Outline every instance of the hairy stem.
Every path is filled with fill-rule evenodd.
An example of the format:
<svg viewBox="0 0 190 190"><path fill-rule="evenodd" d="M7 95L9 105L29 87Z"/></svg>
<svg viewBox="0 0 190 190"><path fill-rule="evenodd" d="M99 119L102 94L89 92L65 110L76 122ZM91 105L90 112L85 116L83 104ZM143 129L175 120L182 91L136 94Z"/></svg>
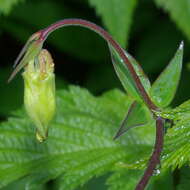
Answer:
<svg viewBox="0 0 190 190"><path fill-rule="evenodd" d="M67 26L81 26L89 29L94 31L100 35L102 37L110 44L113 46L123 60L126 64L134 80L136 86L142 97L144 101L151 111L154 110L158 110L158 109L154 103L151 100L143 86L141 82L132 65L125 54L124 50L120 47L120 46L111 36L111 35L102 28L93 23L90 22L85 20L79 19L64 19L53 24L43 30L42 31L41 40L44 41L50 33L59 28Z"/></svg>
<svg viewBox="0 0 190 190"><path fill-rule="evenodd" d="M159 117L157 117L156 122L156 136L154 150L151 156L147 167L144 173L144 174L139 182L136 187L135 190L144 190L144 189L148 183L148 182L150 178L153 174L154 170L159 163L160 165L160 155L162 150L164 138L164 124L165 120L163 118Z"/></svg>

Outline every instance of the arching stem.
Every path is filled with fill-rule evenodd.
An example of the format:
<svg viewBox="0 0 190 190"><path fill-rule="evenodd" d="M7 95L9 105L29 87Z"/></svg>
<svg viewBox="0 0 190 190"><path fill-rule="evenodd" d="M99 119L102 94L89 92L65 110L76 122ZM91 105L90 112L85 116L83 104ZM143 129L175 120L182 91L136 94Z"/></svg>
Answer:
<svg viewBox="0 0 190 190"><path fill-rule="evenodd" d="M150 111L154 114L154 111L159 110L159 109L152 101L143 86L141 82L132 65L126 56L124 51L117 42L113 39L109 33L104 30L104 29L97 25L88 21L80 19L65 19L60 21L59 21L40 31L39 32L41 33L39 41L44 42L50 33L54 31L59 28L69 26L81 26L89 29L94 31L100 35L102 37L110 44L111 44L123 60L126 65L132 76L136 86L142 98L148 107ZM164 134L163 130L164 126L164 119L160 117L156 117L156 138L155 143L154 150L150 158L147 168L144 173L144 174L137 185L135 189L136 190L143 190L146 186L147 185L150 178L153 174L154 170L156 167L160 162L160 157L163 145Z"/></svg>
<svg viewBox="0 0 190 190"><path fill-rule="evenodd" d="M54 31L59 28L69 26L81 26L87 28L96 32L97 33L102 37L110 44L112 45L123 60L127 66L134 80L136 86L144 101L151 111L154 110L158 110L157 106L153 103L148 95L141 82L134 69L132 65L125 54L124 50L120 47L120 46L111 36L111 35L102 28L93 23L90 22L85 20L79 19L64 19L53 24L41 31L41 40L44 41L50 33Z"/></svg>

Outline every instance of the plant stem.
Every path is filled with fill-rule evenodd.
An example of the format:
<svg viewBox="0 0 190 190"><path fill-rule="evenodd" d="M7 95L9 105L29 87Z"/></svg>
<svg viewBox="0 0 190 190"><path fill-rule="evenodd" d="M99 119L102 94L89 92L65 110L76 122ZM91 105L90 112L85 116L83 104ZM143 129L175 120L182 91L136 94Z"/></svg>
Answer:
<svg viewBox="0 0 190 190"><path fill-rule="evenodd" d="M154 150L151 156L147 167L144 173L144 174L139 182L136 187L135 190L144 190L151 176L152 176L155 169L158 164L160 164L160 155L162 150L164 138L164 130L163 128L165 119L161 118L162 117L157 117L156 122L156 136Z"/></svg>
<svg viewBox="0 0 190 190"><path fill-rule="evenodd" d="M40 31L41 35L39 41L44 42L50 33L62 27L71 26L81 26L89 29L94 31L104 38L108 43L112 45L123 60L130 72L137 88L141 96L148 107L153 114L155 110L159 110L159 109L152 101L143 86L141 82L132 65L128 59L125 54L125 52L117 42L113 39L109 33L104 30L104 29L97 25L88 21L80 19L66 19L59 21ZM156 138L155 143L154 150L151 157L150 158L147 168L144 173L144 174L137 185L135 189L136 190L143 190L146 186L147 185L150 178L153 174L154 170L156 167L160 162L160 156L162 149L163 143L164 133L163 133L164 119L160 117L157 117L156 122Z"/></svg>
<svg viewBox="0 0 190 190"><path fill-rule="evenodd" d="M109 43L112 45L123 60L127 66L134 80L136 86L142 97L144 101L151 111L154 110L158 110L157 106L153 103L148 95L141 82L134 69L132 65L126 56L124 51L118 43L113 39L109 33L104 30L104 29L97 25L88 21L80 19L64 19L53 24L41 31L42 32L41 39L43 41L45 40L50 33L59 28L67 26L81 26L89 29L94 31L100 35L102 37Z"/></svg>

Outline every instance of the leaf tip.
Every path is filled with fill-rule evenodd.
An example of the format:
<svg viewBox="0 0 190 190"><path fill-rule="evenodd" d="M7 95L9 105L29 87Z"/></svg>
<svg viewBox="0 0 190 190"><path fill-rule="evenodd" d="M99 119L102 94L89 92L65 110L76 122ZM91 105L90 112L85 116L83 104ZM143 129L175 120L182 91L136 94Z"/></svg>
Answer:
<svg viewBox="0 0 190 190"><path fill-rule="evenodd" d="M183 50L184 46L184 41L181 41L179 46L179 50Z"/></svg>
<svg viewBox="0 0 190 190"><path fill-rule="evenodd" d="M11 82L15 75L15 74L14 70L9 77L7 81L7 85L8 84Z"/></svg>

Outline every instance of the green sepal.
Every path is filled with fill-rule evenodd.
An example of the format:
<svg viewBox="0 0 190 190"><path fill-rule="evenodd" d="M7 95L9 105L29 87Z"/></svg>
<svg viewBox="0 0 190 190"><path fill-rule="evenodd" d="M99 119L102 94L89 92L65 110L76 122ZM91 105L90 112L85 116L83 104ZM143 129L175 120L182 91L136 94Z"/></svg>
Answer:
<svg viewBox="0 0 190 190"><path fill-rule="evenodd" d="M176 91L177 89L181 74L182 67L183 53L183 43L182 41L175 55L169 64L156 80L153 84L150 91L150 95L153 102L159 107L165 107L169 105L173 99Z"/></svg>
<svg viewBox="0 0 190 190"><path fill-rule="evenodd" d="M109 47L111 55L113 65L117 75L122 84L124 88L130 96L137 100L143 101L141 95L138 90L135 84L134 80L131 75L130 71L129 71L127 66L124 62L123 60L111 45L109 45ZM130 54L125 51L125 54L134 68L134 69L146 91L148 92L151 87L149 79L147 77L138 63Z"/></svg>
<svg viewBox="0 0 190 190"><path fill-rule="evenodd" d="M15 62L13 67L15 67L8 80L8 82L10 82L20 70L30 62L30 61L35 59L39 54L41 50L43 45L43 41L39 40L40 38L41 33L40 32L36 32L38 33L33 34L28 40L25 45L22 49L20 53Z"/></svg>

